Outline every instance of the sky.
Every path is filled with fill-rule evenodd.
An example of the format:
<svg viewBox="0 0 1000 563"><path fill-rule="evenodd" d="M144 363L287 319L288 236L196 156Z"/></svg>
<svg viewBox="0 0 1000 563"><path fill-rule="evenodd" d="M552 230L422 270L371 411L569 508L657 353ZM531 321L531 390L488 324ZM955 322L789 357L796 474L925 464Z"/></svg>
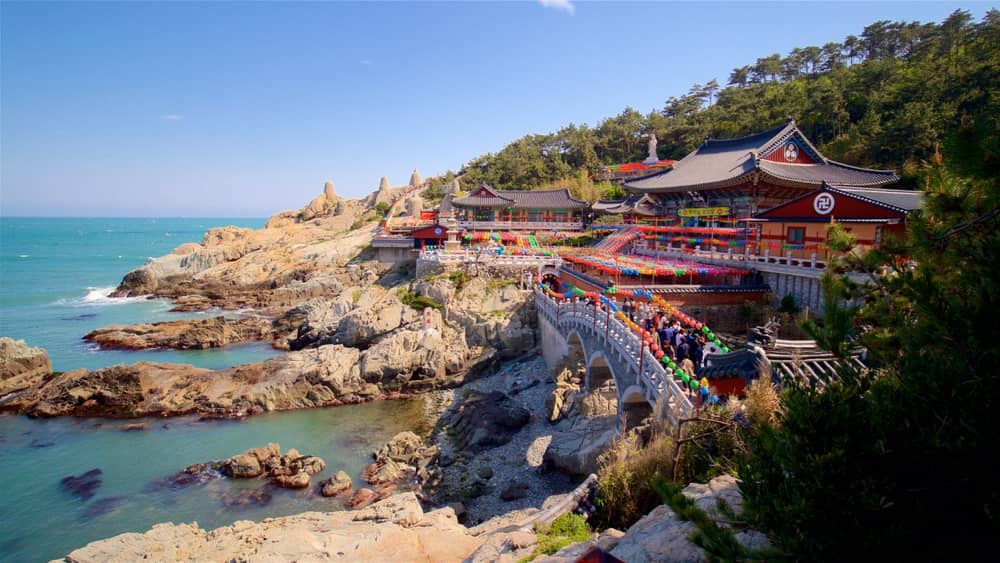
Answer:
<svg viewBox="0 0 1000 563"><path fill-rule="evenodd" d="M661 108L666 100L715 77L723 85L732 69L773 53L840 40L877 20L940 21L957 8L970 10L977 22L996 2L787 3L610 3L543 0L539 2L251 3L158 2L94 3L0 2L0 216L262 217L305 205L331 179L342 197L361 197L376 189L383 175L394 185L406 184L414 168L425 177L446 172L528 133L548 133L571 123L594 125L630 106L643 112Z"/></svg>

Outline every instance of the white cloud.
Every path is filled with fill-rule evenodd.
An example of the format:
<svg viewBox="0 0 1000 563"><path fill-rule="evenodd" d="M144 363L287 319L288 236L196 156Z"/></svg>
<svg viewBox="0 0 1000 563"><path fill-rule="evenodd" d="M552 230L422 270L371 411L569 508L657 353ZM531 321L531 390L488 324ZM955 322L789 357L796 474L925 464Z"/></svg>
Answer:
<svg viewBox="0 0 1000 563"><path fill-rule="evenodd" d="M183 116L178 114L166 114L160 116L161 120L170 121L178 121L183 119Z"/></svg>
<svg viewBox="0 0 1000 563"><path fill-rule="evenodd" d="M364 65L372 65L373 63L373 61L369 59L363 59L359 61L359 64Z"/></svg>
<svg viewBox="0 0 1000 563"><path fill-rule="evenodd" d="M575 6L571 0L538 0L543 7L564 11L572 15L575 11Z"/></svg>

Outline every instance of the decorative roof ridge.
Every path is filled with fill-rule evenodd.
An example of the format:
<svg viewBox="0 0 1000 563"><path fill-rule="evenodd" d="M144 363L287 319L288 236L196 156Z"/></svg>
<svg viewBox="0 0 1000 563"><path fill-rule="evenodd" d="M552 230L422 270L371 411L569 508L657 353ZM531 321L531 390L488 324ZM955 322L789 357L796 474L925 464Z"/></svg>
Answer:
<svg viewBox="0 0 1000 563"><path fill-rule="evenodd" d="M831 183L827 183L828 186L839 190L860 190L866 193L883 193L888 194L911 193L924 193L924 190L904 188L856 186L845 184Z"/></svg>
<svg viewBox="0 0 1000 563"><path fill-rule="evenodd" d="M806 146L807 150L817 157L821 164L827 164L830 162L797 126L794 119L789 119L785 127L786 131L784 130L773 138L760 149L760 154L769 154L778 146L782 144L797 133L799 138Z"/></svg>
<svg viewBox="0 0 1000 563"><path fill-rule="evenodd" d="M794 120L790 120L779 126L763 131L743 136L726 139L707 138L701 146L706 147L710 146L717 147L723 147L729 144L738 144L747 142L755 138L765 139L769 141L780 135L782 136L786 129L797 129ZM770 141L761 146L770 146Z"/></svg>
<svg viewBox="0 0 1000 563"><path fill-rule="evenodd" d="M842 195L846 197L850 198L905 214L909 214L909 211L903 208L859 194L833 186L824 182L822 183L821 189Z"/></svg>
<svg viewBox="0 0 1000 563"><path fill-rule="evenodd" d="M861 167L827 159L827 164L864 172L881 173L887 173L897 177L895 170L887 169L874 169Z"/></svg>

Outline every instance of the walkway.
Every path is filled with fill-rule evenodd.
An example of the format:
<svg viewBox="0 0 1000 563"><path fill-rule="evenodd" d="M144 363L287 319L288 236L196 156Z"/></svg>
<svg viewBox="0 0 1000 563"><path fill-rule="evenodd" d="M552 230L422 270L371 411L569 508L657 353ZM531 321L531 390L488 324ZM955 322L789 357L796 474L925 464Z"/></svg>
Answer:
<svg viewBox="0 0 1000 563"><path fill-rule="evenodd" d="M672 427L679 418L694 412L695 408L688 396L631 329L613 315L581 302L557 300L536 289L535 300L539 317L555 328L567 343L571 351L577 341L582 348L583 359L587 368L587 391L595 389L595 368L607 368L614 380L618 395L619 411L624 421L625 431L639 421L626 419L631 406L642 403L650 412L661 398L664 402L662 413Z"/></svg>

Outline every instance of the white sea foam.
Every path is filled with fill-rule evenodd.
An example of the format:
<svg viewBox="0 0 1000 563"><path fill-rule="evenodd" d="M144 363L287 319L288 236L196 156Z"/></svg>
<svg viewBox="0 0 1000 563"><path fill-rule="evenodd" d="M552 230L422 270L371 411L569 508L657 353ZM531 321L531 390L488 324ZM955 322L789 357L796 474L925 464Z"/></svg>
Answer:
<svg viewBox="0 0 1000 563"><path fill-rule="evenodd" d="M87 292L83 297L75 298L65 298L57 300L54 304L58 305L78 307L85 307L111 305L116 305L145 300L147 296L121 297L111 297L111 293L117 288L114 285L107 287L88 287Z"/></svg>
<svg viewBox="0 0 1000 563"><path fill-rule="evenodd" d="M17 256L23 259L28 258L31 256L28 254L21 254Z"/></svg>

